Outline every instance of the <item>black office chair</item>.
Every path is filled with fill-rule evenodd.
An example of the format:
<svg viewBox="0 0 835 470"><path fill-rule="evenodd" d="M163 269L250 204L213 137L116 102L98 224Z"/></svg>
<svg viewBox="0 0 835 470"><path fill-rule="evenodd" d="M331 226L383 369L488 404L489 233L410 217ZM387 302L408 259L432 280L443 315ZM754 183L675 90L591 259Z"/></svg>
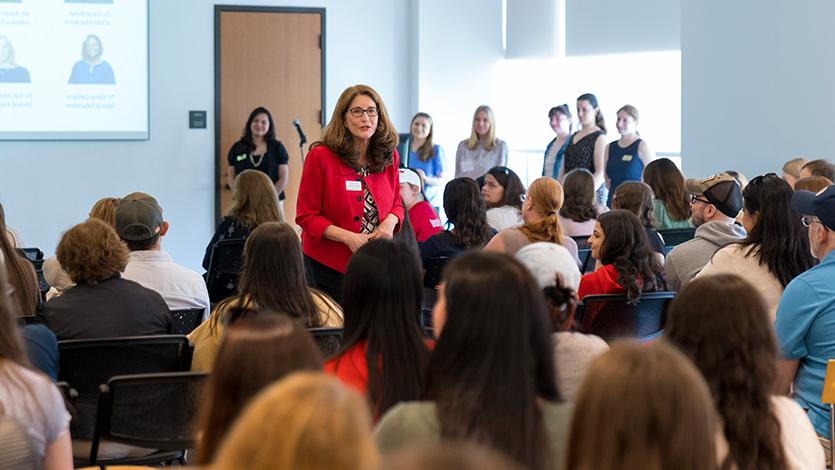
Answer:
<svg viewBox="0 0 835 470"><path fill-rule="evenodd" d="M594 271L595 264L595 260L591 255L591 249L589 248L578 250L578 255L580 262L580 266L579 266L581 274L586 274Z"/></svg>
<svg viewBox="0 0 835 470"><path fill-rule="evenodd" d="M46 282L43 271L44 253L39 248L31 247L29 248L17 248L18 253L28 259L33 265L37 278L42 298L41 301L45 300L45 296L51 286Z"/></svg>
<svg viewBox="0 0 835 470"><path fill-rule="evenodd" d="M313 337L322 354L322 357L326 359L334 355L339 349L341 345L343 332L343 328L327 327L319 327L317 328L310 328L307 330Z"/></svg>
<svg viewBox="0 0 835 470"><path fill-rule="evenodd" d="M589 236L573 236L569 237L571 238L577 243L578 249L588 249L591 247L588 241Z"/></svg>
<svg viewBox="0 0 835 470"><path fill-rule="evenodd" d="M194 425L202 387L208 375L203 373L181 372L177 373L142 374L113 376L100 390L96 415L96 423L91 445L88 465L97 465L103 468L107 465L151 465L174 462L185 464L185 450L195 448ZM103 439L137 447L157 450L147 456L119 459L98 459L98 450Z"/></svg>
<svg viewBox="0 0 835 470"><path fill-rule="evenodd" d="M659 230L658 233L663 239L665 247L671 248L694 238L696 228L680 228L678 229L673 229Z"/></svg>
<svg viewBox="0 0 835 470"><path fill-rule="evenodd" d="M428 288L435 289L442 279L443 270L450 261L450 257L431 257L424 260L423 264L423 268L425 271L423 282L424 287Z"/></svg>
<svg viewBox="0 0 835 470"><path fill-rule="evenodd" d="M242 238L219 240L213 245L209 263L209 268L206 274L206 282L210 300L213 304L231 296L235 295L238 280L242 267L243 251L246 239Z"/></svg>
<svg viewBox="0 0 835 470"><path fill-rule="evenodd" d="M607 341L630 338L643 342L649 341L661 336L666 320L666 310L669 304L675 296L675 292L644 292L635 304L629 304L625 296L621 295L591 295L583 297L575 315L575 319L579 326L579 330L584 333L597 335Z"/></svg>
<svg viewBox="0 0 835 470"><path fill-rule="evenodd" d="M66 340L58 342L60 365L58 380L67 382L78 394L75 403L78 419L74 419L71 424L71 433L74 438L88 439L92 437L100 385L105 384L112 377L117 375L189 371L191 366L192 349L186 337L181 335L156 335L83 340Z"/></svg>
<svg viewBox="0 0 835 470"><path fill-rule="evenodd" d="M171 333L177 335L188 335L202 323L203 317L205 310L201 308L194 309L172 310L173 320Z"/></svg>

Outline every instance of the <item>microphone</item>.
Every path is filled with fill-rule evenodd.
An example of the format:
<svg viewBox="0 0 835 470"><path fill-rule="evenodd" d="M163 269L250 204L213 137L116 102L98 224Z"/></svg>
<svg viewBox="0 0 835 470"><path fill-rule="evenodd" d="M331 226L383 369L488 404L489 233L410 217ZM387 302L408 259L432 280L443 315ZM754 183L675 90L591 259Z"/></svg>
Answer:
<svg viewBox="0 0 835 470"><path fill-rule="evenodd" d="M307 139L301 128L300 121L296 119L292 122L298 133L300 140L300 145L306 144L307 140Z"/></svg>

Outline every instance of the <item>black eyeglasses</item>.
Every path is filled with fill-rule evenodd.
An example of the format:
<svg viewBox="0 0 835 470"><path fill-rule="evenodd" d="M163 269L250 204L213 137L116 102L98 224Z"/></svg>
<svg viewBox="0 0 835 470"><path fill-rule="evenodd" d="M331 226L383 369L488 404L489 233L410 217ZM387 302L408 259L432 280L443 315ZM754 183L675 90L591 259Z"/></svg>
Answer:
<svg viewBox="0 0 835 470"><path fill-rule="evenodd" d="M705 199L702 199L697 196L697 195L691 195L690 200L691 203L701 202L705 204L711 204L711 202Z"/></svg>
<svg viewBox="0 0 835 470"><path fill-rule="evenodd" d="M356 118L362 118L363 114L367 114L370 118L378 117L378 109L374 107L370 107L366 109L359 107L355 107L350 109L349 108L349 113Z"/></svg>

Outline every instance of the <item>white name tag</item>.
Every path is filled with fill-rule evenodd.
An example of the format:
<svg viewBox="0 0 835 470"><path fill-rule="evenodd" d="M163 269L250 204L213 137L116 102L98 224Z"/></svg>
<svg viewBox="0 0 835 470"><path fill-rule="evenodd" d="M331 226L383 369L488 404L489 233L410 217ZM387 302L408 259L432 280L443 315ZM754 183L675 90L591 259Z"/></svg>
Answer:
<svg viewBox="0 0 835 470"><path fill-rule="evenodd" d="M353 180L346 180L345 185L346 190L349 191L360 191L362 190L362 186L361 181Z"/></svg>
<svg viewBox="0 0 835 470"><path fill-rule="evenodd" d="M470 172L474 170L474 163L470 161L462 161L461 164L461 168L462 172Z"/></svg>
<svg viewBox="0 0 835 470"><path fill-rule="evenodd" d="M625 155L622 157L622 161L630 162L632 160L633 156L631 155Z"/></svg>

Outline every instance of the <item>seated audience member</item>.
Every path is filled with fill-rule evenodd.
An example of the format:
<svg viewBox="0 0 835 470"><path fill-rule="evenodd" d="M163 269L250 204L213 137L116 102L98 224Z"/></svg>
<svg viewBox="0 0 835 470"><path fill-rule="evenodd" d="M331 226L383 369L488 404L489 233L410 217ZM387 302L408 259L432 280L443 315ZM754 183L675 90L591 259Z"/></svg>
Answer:
<svg viewBox="0 0 835 470"><path fill-rule="evenodd" d="M578 236L590 236L593 230L598 215L608 210L605 206L597 203L594 182L594 175L583 167L569 171L564 180L564 203L559 212L559 221L567 236L573 237Z"/></svg>
<svg viewBox="0 0 835 470"><path fill-rule="evenodd" d="M49 378L40 373L30 369L24 345L16 324L17 311L10 293L12 289L7 277L7 258L0 256L0 416L14 419L26 431L36 458L39 463L37 467L46 470L68 470L73 468L69 428L70 416L59 391ZM0 462L1 466L8 462Z"/></svg>
<svg viewBox="0 0 835 470"><path fill-rule="evenodd" d="M343 283L344 331L340 350L325 363L325 371L335 375L345 384L367 396L374 409L374 416L379 416L399 402L418 399L423 388L423 373L430 351L419 325L422 302L420 270L416 253L406 245L395 241L378 239L370 241L353 254L349 262Z"/></svg>
<svg viewBox="0 0 835 470"><path fill-rule="evenodd" d="M721 173L700 180L690 179L686 180L686 189L690 195L691 221L696 228L694 238L674 247L667 255L664 266L666 280L672 290L679 291L710 261L716 251L729 244L742 241L746 236L745 230L733 221L742 208L741 188L731 175Z"/></svg>
<svg viewBox="0 0 835 470"><path fill-rule="evenodd" d="M527 196L522 206L523 225L517 228L508 228L501 231L486 245L485 250L503 252L509 255L513 256L523 247L535 242L549 242L558 244L567 248L579 265L577 242L563 234L558 218L558 214L563 202L563 190L559 182L549 177L542 177L535 180L529 187Z"/></svg>
<svg viewBox="0 0 835 470"><path fill-rule="evenodd" d="M169 254L161 248L162 238L168 233L169 225L163 218L162 209L153 196L136 192L128 195L121 199L116 209L115 226L117 232L130 251L129 259L123 275L125 279L131 280L157 292L163 297L170 310L200 309L204 311L203 320L208 318L210 311L210 302L204 279L197 273L174 262Z"/></svg>
<svg viewBox="0 0 835 470"><path fill-rule="evenodd" d="M403 219L400 225L400 230L393 234L392 239L402 242L413 248L415 251L419 251L420 245L418 242L410 219L408 210L404 210ZM403 201L403 197L401 195L401 206L406 207Z"/></svg>
<svg viewBox="0 0 835 470"><path fill-rule="evenodd" d="M599 262L600 266L592 273L582 275L578 289L578 297L581 301L586 295L605 294L624 294L630 303L636 303L642 292L664 291L667 286L660 263L648 244L646 231L634 213L619 208L601 215L589 240L591 247L591 256ZM586 309L586 316L594 313Z"/></svg>
<svg viewBox="0 0 835 470"><path fill-rule="evenodd" d="M782 168L782 177L794 190L796 181L801 178L800 174L802 167L809 161L803 157L797 157L786 162Z"/></svg>
<svg viewBox="0 0 835 470"><path fill-rule="evenodd" d="M257 170L245 170L235 177L232 204L227 213L222 219L207 247L202 264L203 268L208 270L214 245L219 241L230 239L246 239L252 231L264 222L281 222L283 218L277 199L274 185L267 174Z"/></svg>
<svg viewBox="0 0 835 470"><path fill-rule="evenodd" d="M236 422L217 451L215 462L209 470L243 469L254 470L292 469L317 470L378 470L379 456L371 434L371 422L367 405L357 393L343 386L336 380L321 373L297 372L271 385L255 397Z"/></svg>
<svg viewBox="0 0 835 470"><path fill-rule="evenodd" d="M483 252L464 255L447 266L433 314L435 332L438 339L427 368L425 402L399 404L383 417L375 432L377 442L384 453L407 445L452 440L474 441L504 453L530 469L563 469L564 450L572 406L561 402L555 379L550 329L543 297L530 273L520 262L504 254Z"/></svg>
<svg viewBox="0 0 835 470"><path fill-rule="evenodd" d="M477 184L470 178L463 177L451 180L445 187L443 198L444 210L452 229L443 231L431 237L421 245L420 252L422 261L425 266L427 259L437 257L454 257L465 250L482 248L493 236L496 232L487 224L484 201L479 193Z"/></svg>
<svg viewBox="0 0 835 470"><path fill-rule="evenodd" d="M523 221L521 213L522 201L525 191L523 184L516 173L504 166L498 166L490 169L484 176L484 181L481 191L488 210L486 214L488 223L497 231L521 225Z"/></svg>
<svg viewBox="0 0 835 470"><path fill-rule="evenodd" d="M573 402L576 398L576 394L590 364L599 355L609 350L608 344L598 336L573 331L574 323L574 315L577 303L576 293L578 289L581 275L574 259L564 247L551 243L538 242L521 249L516 256L532 273L543 293L553 328L554 358L558 388L566 401Z"/></svg>
<svg viewBox="0 0 835 470"><path fill-rule="evenodd" d="M652 189L646 184L641 182L628 181L619 185L613 194L612 205L612 209L624 209L630 211L638 217L645 230L650 247L654 252L663 254L664 250L664 241L655 228L654 210Z"/></svg>
<svg viewBox="0 0 835 470"><path fill-rule="evenodd" d="M172 317L163 298L156 292L121 277L129 257L128 249L121 241L113 228L99 219L91 218L65 232L56 250L58 260L76 285L60 296L45 303L42 313L46 324L56 335L59 340L105 338L110 337L166 334L171 330Z"/></svg>
<svg viewBox="0 0 835 470"><path fill-rule="evenodd" d="M299 323L286 316L274 313L247 317L230 328L219 351L215 366L204 388L198 419L198 432L199 436L196 461L196 465L206 465L211 463L218 448L239 414L257 393L272 383L293 372L303 370L322 371L322 360L318 349L312 338Z"/></svg>
<svg viewBox="0 0 835 470"><path fill-rule="evenodd" d="M0 236L0 257L6 260L9 282L12 287L11 297L15 310L20 315L35 315L41 302L40 291L34 268L31 262L19 253L9 237ZM7 229L4 209L0 204L0 234L5 234Z"/></svg>
<svg viewBox="0 0 835 470"><path fill-rule="evenodd" d="M788 397L772 395L776 374L777 348L768 311L761 296L751 284L738 276L729 273L692 280L671 305L664 336L691 359L704 376L711 391L729 449L722 464L724 468L749 469L823 469L825 465L824 453L811 424L800 406Z"/></svg>
<svg viewBox="0 0 835 470"><path fill-rule="evenodd" d="M211 371L222 341L225 327L252 313L261 311L278 312L302 321L309 328L342 326L342 312L339 306L325 294L308 287L302 260L300 240L294 229L289 224L282 222L264 222L250 234L244 249L244 265L238 285L236 295L220 302L216 307L210 319L202 324L189 335L189 339L194 348L192 371Z"/></svg>
<svg viewBox="0 0 835 470"><path fill-rule="evenodd" d="M28 324L21 326L20 331L22 336L29 361L34 368L45 374L54 381L57 381L59 366L59 353L56 335L46 325L40 324Z"/></svg>
<svg viewBox="0 0 835 470"><path fill-rule="evenodd" d="M45 259L43 265L44 279L50 285L50 289L45 296L47 301L54 297L61 295L64 291L74 286L74 284L67 273L63 269L55 256ZM112 197L105 197L96 201L90 211L87 217L100 219L115 228L115 211L120 199Z"/></svg>
<svg viewBox="0 0 835 470"><path fill-rule="evenodd" d="M721 432L708 387L699 372L684 355L671 346L661 343L648 346L630 343L619 343L609 352L594 361L580 389L572 420L567 461L567 470L671 469L709 470L717 468L717 434Z"/></svg>
<svg viewBox="0 0 835 470"><path fill-rule="evenodd" d="M677 166L670 159L660 158L649 163L645 168L643 174L643 180L652 190L655 198L653 202L654 210L654 217L657 230L661 230L692 227L691 219L690 198L684 187L684 178Z"/></svg>
<svg viewBox="0 0 835 470"><path fill-rule="evenodd" d="M400 182L400 194L403 200L404 207L408 212L409 219L417 242L422 243L431 236L436 234L442 230L442 225L440 219L435 211L428 202L423 190L422 179L416 170L409 168L402 168L399 170Z"/></svg>
<svg viewBox="0 0 835 470"><path fill-rule="evenodd" d="M793 187L795 191L804 190L817 193L830 186L834 183L827 178L820 176L812 176L796 180Z"/></svg>
<svg viewBox="0 0 835 470"><path fill-rule="evenodd" d="M818 159L816 160L809 161L802 166L800 172L800 177L802 178L812 176L821 176L835 182L835 166L828 159Z"/></svg>
<svg viewBox="0 0 835 470"><path fill-rule="evenodd" d="M498 452L487 447L470 442L439 442L437 443L409 446L386 455L383 466L384 470L423 470L427 469L438 470L523 470L524 467Z"/></svg>
<svg viewBox="0 0 835 470"><path fill-rule="evenodd" d="M803 222L808 228L808 238L812 253L821 263L797 276L786 287L777 310L775 329L778 342L783 358L778 367L778 392L788 395L792 389L794 398L805 409L818 435L829 439L829 406L821 403L821 392L828 359L835 359L835 343L831 340L835 327L835 283L832 278L835 274L835 217L835 187L830 187L819 195L809 192L797 191L792 198L792 205L798 213L805 214Z"/></svg>
<svg viewBox="0 0 835 470"><path fill-rule="evenodd" d="M696 277L725 273L737 274L749 280L759 291L765 300L773 319L784 288L795 277L812 266L814 261L809 250L809 242L803 232L799 214L791 208L792 189L784 180L772 173L752 179L743 191L743 225L748 235L745 239L719 249Z"/></svg>

